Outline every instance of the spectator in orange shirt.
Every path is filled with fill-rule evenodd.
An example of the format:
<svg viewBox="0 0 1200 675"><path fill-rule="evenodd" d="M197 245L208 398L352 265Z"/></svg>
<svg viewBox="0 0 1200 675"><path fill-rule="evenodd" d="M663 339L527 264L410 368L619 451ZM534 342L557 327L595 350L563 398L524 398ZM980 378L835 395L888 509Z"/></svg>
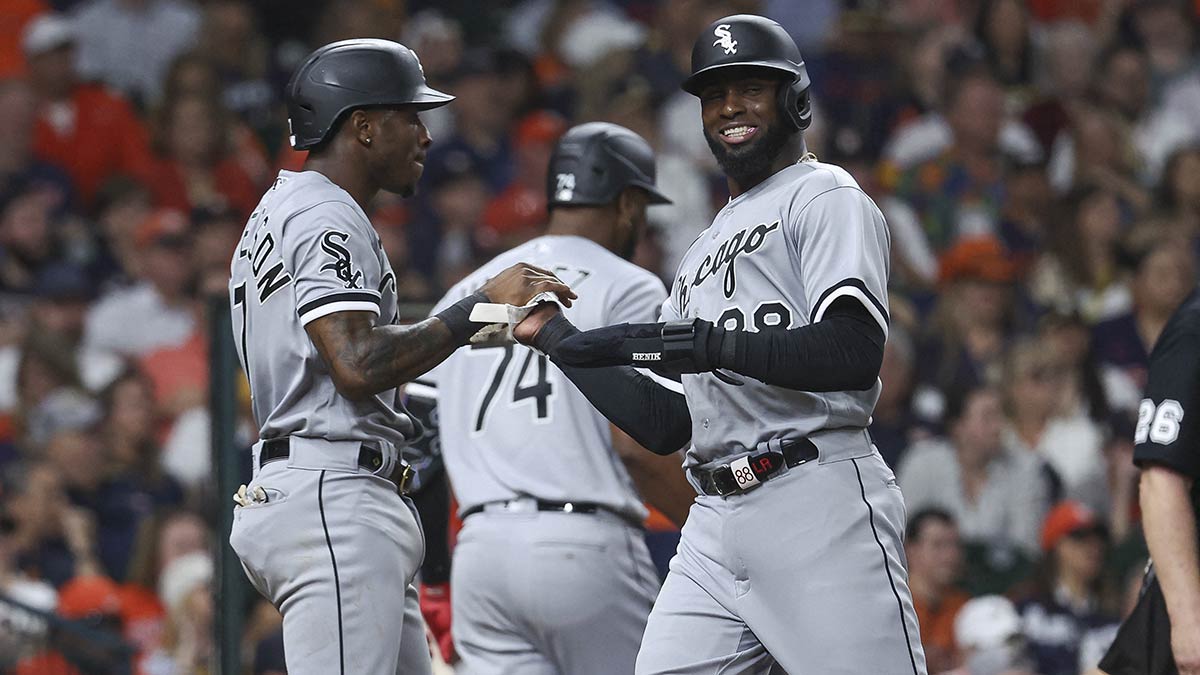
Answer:
<svg viewBox="0 0 1200 675"><path fill-rule="evenodd" d="M232 126L227 112L216 97L195 93L166 100L156 116L153 143L156 155L154 172L146 178L158 206L187 211L198 208L217 210L229 207L245 218L257 203L261 193L260 188L233 157L231 151Z"/></svg>
<svg viewBox="0 0 1200 675"><path fill-rule="evenodd" d="M208 53L190 52L177 57L172 63L163 86L163 101L169 101L189 95L198 95L224 101L228 100L221 77ZM226 115L223 120L228 124L228 148L230 157L237 161L254 182L261 185L274 180L275 175L263 144L253 129L226 104Z"/></svg>
<svg viewBox="0 0 1200 675"><path fill-rule="evenodd" d="M89 207L97 190L106 179L118 173L142 175L149 171L149 153L145 128L126 100L100 86L80 83L74 66L75 50L74 29L67 19L55 14L44 14L31 22L25 31L22 46L28 66L29 80L39 99L39 114L34 133L34 152L39 159L58 166L68 172L84 205Z"/></svg>
<svg viewBox="0 0 1200 675"><path fill-rule="evenodd" d="M59 209L71 206L75 200L71 179L58 167L38 160L34 157L32 146L38 106L36 97L26 81L15 79L0 79L0 203L6 203L20 192L45 189L54 193L54 208Z"/></svg>
<svg viewBox="0 0 1200 675"><path fill-rule="evenodd" d="M959 610L969 599L968 595L954 586L961 571L963 553L956 524L952 516L946 511L930 508L918 512L909 520L905 540L905 551L909 565L909 582L930 673L939 673L959 665L959 655L954 636L954 623Z"/></svg>

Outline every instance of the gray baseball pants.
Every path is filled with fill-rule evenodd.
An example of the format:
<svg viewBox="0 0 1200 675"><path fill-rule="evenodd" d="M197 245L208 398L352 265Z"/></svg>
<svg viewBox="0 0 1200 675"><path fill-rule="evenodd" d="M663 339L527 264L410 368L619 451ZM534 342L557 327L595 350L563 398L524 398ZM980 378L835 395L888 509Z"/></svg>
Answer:
<svg viewBox="0 0 1200 675"><path fill-rule="evenodd" d="M902 543L906 514L895 476L862 433L811 438L821 451L820 459L800 465L748 492L726 497L700 496L692 507L667 578L650 617L637 661L636 675L728 675L783 672L798 675L926 675L925 661L907 579Z"/></svg>
<svg viewBox="0 0 1200 675"><path fill-rule="evenodd" d="M230 541L254 587L282 612L285 655L289 675L405 674L428 675L432 670L424 625L412 581L424 556L424 538L410 501L398 495L394 484L357 466L359 443L293 438L290 457L271 462L258 471L258 445L254 453L255 476L249 488L263 487L268 501L236 507Z"/></svg>
<svg viewBox="0 0 1200 675"><path fill-rule="evenodd" d="M632 673L642 634L659 582L641 530L608 513L585 514L535 511L536 507L520 509L520 502L500 510L490 509L467 517L456 544L452 567L452 628L456 649L462 660L457 675L616 675Z"/></svg>

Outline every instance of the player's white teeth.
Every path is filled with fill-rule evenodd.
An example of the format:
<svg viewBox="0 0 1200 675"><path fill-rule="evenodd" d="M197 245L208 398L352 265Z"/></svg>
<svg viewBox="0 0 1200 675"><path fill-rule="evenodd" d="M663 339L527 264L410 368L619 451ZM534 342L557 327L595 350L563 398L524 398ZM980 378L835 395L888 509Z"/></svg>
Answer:
<svg viewBox="0 0 1200 675"><path fill-rule="evenodd" d="M740 126L732 127L722 130L722 135L727 138L736 140L744 138L755 131L756 127L747 125L742 125Z"/></svg>

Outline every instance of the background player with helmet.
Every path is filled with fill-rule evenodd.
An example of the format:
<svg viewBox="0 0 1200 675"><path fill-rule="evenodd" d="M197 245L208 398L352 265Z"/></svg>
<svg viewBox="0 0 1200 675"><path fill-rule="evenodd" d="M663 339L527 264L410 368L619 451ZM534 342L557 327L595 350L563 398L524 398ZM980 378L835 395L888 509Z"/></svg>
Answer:
<svg viewBox="0 0 1200 675"><path fill-rule="evenodd" d="M547 358L522 345L460 351L406 390L413 408L428 408L419 400L436 394L441 451L464 522L454 553L452 578L453 634L463 673L556 673L575 675L631 673L658 581L640 526L646 515L643 496L682 523L693 495L680 470L677 453L659 457L646 452L609 424ZM657 277L628 261L647 224L646 206L669 202L655 187L654 153L641 137L618 125L596 122L573 127L558 142L549 161L547 184L549 219L546 234L500 255L451 289L437 306L435 312L467 295L512 260L526 260L551 269L583 296L567 312L574 322L587 327L654 319L667 293ZM427 591L422 608L435 603Z"/></svg>
<svg viewBox="0 0 1200 675"><path fill-rule="evenodd" d="M1193 290L1166 325L1152 352L1145 398L1141 401L1135 435L1134 461L1141 467L1140 497L1146 541L1152 559L1137 606L1124 622L1099 668L1109 675L1194 675L1200 673L1200 552L1197 531L1200 496L1196 481L1200 474L1200 429L1197 425L1200 405L1200 292Z"/></svg>
<svg viewBox="0 0 1200 675"><path fill-rule="evenodd" d="M395 277L375 231L363 210L380 190L413 195L431 140L418 112L449 103L453 97L427 87L415 52L395 42L363 39L333 43L313 52L294 74L287 89L293 147L310 151L302 172L282 171L249 219L231 266L230 295L239 357L249 379L260 440L253 445L253 481L239 491L230 541L252 583L283 614L283 637L289 673L423 673L431 668L413 580L424 552L419 522L404 494L409 470L397 451L421 429L397 401L396 387L433 367L483 327L468 318L475 304L490 301L521 305L542 291L555 291L569 304L570 290L550 273L516 264L424 323L398 327Z"/></svg>
<svg viewBox="0 0 1200 675"><path fill-rule="evenodd" d="M802 130L809 124L808 79L797 45L779 24L759 16L737 15L716 21L696 39L686 90L699 97L706 140L728 178L731 199L685 255L659 323L618 325L579 333L566 317L546 307L518 327L518 337L549 354L603 413L651 450L668 453L691 439L686 464L691 482L700 495L690 512L667 579L648 622L636 668L637 673L751 673L777 666L791 673L922 674L926 671L903 560L904 505L893 474L871 444L866 428L880 389L878 376L887 330L888 232L881 213L845 171L807 155ZM632 365L680 373L687 401L652 385Z"/></svg>

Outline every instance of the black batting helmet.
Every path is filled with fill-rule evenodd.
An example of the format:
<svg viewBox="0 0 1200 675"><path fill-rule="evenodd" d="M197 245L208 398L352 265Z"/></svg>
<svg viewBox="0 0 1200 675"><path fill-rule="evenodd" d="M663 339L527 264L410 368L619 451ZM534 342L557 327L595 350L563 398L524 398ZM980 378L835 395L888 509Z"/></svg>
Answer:
<svg viewBox="0 0 1200 675"><path fill-rule="evenodd" d="M804 130L811 122L811 109L808 92L810 81L800 52L794 40L780 24L770 19L756 15L742 14L725 17L712 23L695 42L691 56L692 74L681 84L684 90L698 97L708 74L722 68L736 66L753 66L771 69L780 72L790 81L787 86L780 86L779 99L782 116L796 130Z"/></svg>
<svg viewBox="0 0 1200 675"><path fill-rule="evenodd" d="M671 203L655 186L656 171L654 154L648 143L636 133L619 125L603 122L593 122L576 126L568 130L559 140L550 159L547 177L548 205L602 205L612 203L626 186L640 187L649 193L651 205Z"/></svg>
<svg viewBox="0 0 1200 675"><path fill-rule="evenodd" d="M308 149L324 141L340 118L353 109L374 106L411 105L422 111L448 104L454 97L427 86L422 68L415 52L399 43L381 39L353 39L331 43L314 51L294 73L287 87L286 94L292 146L298 150Z"/></svg>

